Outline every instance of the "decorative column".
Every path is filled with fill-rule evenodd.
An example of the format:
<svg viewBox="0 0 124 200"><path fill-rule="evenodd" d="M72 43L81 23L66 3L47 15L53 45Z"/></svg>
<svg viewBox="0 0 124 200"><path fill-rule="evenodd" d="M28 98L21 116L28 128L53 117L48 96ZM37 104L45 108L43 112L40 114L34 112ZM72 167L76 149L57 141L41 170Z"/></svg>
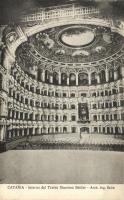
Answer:
<svg viewBox="0 0 124 200"><path fill-rule="evenodd" d="M0 126L0 141L3 141L4 139L4 126Z"/></svg>
<svg viewBox="0 0 124 200"><path fill-rule="evenodd" d="M72 7L73 15L73 19L75 16L75 8L73 3Z"/></svg>
<svg viewBox="0 0 124 200"><path fill-rule="evenodd" d="M76 126L76 132L79 134L77 134L80 138L80 134L79 136L80 132L80 127L78 126Z"/></svg>
<svg viewBox="0 0 124 200"><path fill-rule="evenodd" d="M67 76L67 85L69 85L69 76Z"/></svg>
<svg viewBox="0 0 124 200"><path fill-rule="evenodd" d="M42 76L42 81L45 82L45 70L43 70L42 73L41 78Z"/></svg>
<svg viewBox="0 0 124 200"><path fill-rule="evenodd" d="M32 134L35 135L35 128L31 128L34 130L32 130Z"/></svg>
<svg viewBox="0 0 124 200"><path fill-rule="evenodd" d="M116 71L118 70L114 71L114 80L118 80L118 71Z"/></svg>
<svg viewBox="0 0 124 200"><path fill-rule="evenodd" d="M18 118L20 121L20 110L18 113Z"/></svg>
<svg viewBox="0 0 124 200"><path fill-rule="evenodd" d="M91 73L89 73L88 76L89 85L91 85Z"/></svg>
<svg viewBox="0 0 124 200"><path fill-rule="evenodd" d="M115 127L113 127L113 132L115 135Z"/></svg>
<svg viewBox="0 0 124 200"><path fill-rule="evenodd" d="M123 127L120 127L121 133L122 135L123 133Z"/></svg>
<svg viewBox="0 0 124 200"><path fill-rule="evenodd" d="M16 119L16 111L14 109L14 119Z"/></svg>
<svg viewBox="0 0 124 200"><path fill-rule="evenodd" d="M17 129L17 135L19 138L20 134L20 129Z"/></svg>
<svg viewBox="0 0 124 200"><path fill-rule="evenodd" d="M12 118L12 110L10 110L10 116L8 117Z"/></svg>
<svg viewBox="0 0 124 200"><path fill-rule="evenodd" d="M106 74L106 82L109 82L109 73L107 68L105 72Z"/></svg>
<svg viewBox="0 0 124 200"><path fill-rule="evenodd" d="M22 136L24 136L24 127L22 130Z"/></svg>
<svg viewBox="0 0 124 200"><path fill-rule="evenodd" d="M78 86L78 73L76 73L76 86Z"/></svg>
<svg viewBox="0 0 124 200"><path fill-rule="evenodd" d="M32 113L32 118L34 122L35 120L35 113Z"/></svg>
<svg viewBox="0 0 124 200"><path fill-rule="evenodd" d="M61 72L59 72L59 77L58 75L59 80L58 81L59 85L61 85Z"/></svg>
<svg viewBox="0 0 124 200"><path fill-rule="evenodd" d="M27 128L27 135L29 135L29 128Z"/></svg>
<svg viewBox="0 0 124 200"><path fill-rule="evenodd" d="M22 112L22 120L24 120L24 112Z"/></svg>
<svg viewBox="0 0 124 200"><path fill-rule="evenodd" d="M38 129L38 131L37 132L39 136L41 133L39 126Z"/></svg>
<svg viewBox="0 0 124 200"><path fill-rule="evenodd" d="M100 81L100 77L98 73L97 75L97 82L99 85Z"/></svg>
<svg viewBox="0 0 124 200"><path fill-rule="evenodd" d="M30 83L28 86L29 87L29 91L30 91L31 87Z"/></svg>
<svg viewBox="0 0 124 200"><path fill-rule="evenodd" d="M124 66L122 66L120 67L121 75L123 78L124 76Z"/></svg>
<svg viewBox="0 0 124 200"><path fill-rule="evenodd" d="M53 83L53 74L50 74L50 83Z"/></svg>
<svg viewBox="0 0 124 200"><path fill-rule="evenodd" d="M19 92L19 102L21 102L21 94Z"/></svg>
<svg viewBox="0 0 124 200"><path fill-rule="evenodd" d="M112 113L112 122L114 119L114 113Z"/></svg>
<svg viewBox="0 0 124 200"><path fill-rule="evenodd" d="M60 127L58 127L58 133L60 133Z"/></svg>
<svg viewBox="0 0 124 200"><path fill-rule="evenodd" d="M33 99L33 107L37 106L36 105L36 101L37 100Z"/></svg>

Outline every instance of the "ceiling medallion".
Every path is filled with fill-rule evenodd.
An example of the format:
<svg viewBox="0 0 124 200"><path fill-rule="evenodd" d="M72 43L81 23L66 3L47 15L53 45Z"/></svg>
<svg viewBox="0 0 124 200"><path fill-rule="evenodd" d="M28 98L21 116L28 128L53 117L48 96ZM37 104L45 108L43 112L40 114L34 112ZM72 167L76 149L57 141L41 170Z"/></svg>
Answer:
<svg viewBox="0 0 124 200"><path fill-rule="evenodd" d="M87 27L86 27L79 25L75 25L68 27L59 32L58 37L58 41L62 43L61 44L65 45L67 47L79 49L81 48L89 45L93 42L94 42L95 38L95 34L93 30Z"/></svg>

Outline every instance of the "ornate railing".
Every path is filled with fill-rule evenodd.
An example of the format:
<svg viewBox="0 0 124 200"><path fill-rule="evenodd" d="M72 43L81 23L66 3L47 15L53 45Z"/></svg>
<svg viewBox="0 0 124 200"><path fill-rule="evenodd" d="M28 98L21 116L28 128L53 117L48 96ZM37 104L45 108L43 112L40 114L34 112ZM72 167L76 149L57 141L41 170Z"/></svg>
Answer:
<svg viewBox="0 0 124 200"><path fill-rule="evenodd" d="M41 8L36 11L35 11L31 14L27 15L23 15L20 20L22 22L27 22L38 21L42 21L42 22L46 20L67 17L75 17L82 16L84 17L90 15L99 14L99 9L95 7L86 7L80 6L73 4L71 5L66 5L53 7Z"/></svg>

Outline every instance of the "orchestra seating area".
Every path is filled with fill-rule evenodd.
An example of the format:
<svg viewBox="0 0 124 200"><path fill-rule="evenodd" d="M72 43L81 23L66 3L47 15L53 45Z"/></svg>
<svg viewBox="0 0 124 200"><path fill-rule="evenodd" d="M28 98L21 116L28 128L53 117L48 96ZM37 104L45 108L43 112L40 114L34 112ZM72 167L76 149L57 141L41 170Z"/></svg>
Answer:
<svg viewBox="0 0 124 200"><path fill-rule="evenodd" d="M19 144L15 149L21 150L28 149L26 150L35 149L50 149L51 147L54 149L77 149L102 150L107 151L105 150L122 151L124 150L124 137L123 139L121 138L119 139L112 135L96 134L87 134L77 135L76 133L74 134L70 133L72 134L54 134L39 136L30 137L24 141Z"/></svg>

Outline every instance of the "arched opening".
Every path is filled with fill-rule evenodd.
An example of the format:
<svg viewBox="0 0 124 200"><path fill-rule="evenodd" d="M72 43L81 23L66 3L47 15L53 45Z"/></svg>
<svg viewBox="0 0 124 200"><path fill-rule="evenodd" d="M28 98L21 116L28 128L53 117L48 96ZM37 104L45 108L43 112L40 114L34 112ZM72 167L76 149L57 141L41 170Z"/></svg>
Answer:
<svg viewBox="0 0 124 200"><path fill-rule="evenodd" d="M55 117L55 121L58 122L59 118L57 114Z"/></svg>
<svg viewBox="0 0 124 200"><path fill-rule="evenodd" d="M47 69L45 72L45 82L48 83L50 82L50 73Z"/></svg>
<svg viewBox="0 0 124 200"><path fill-rule="evenodd" d="M118 127L115 127L115 134L118 134L119 132L119 131Z"/></svg>
<svg viewBox="0 0 124 200"><path fill-rule="evenodd" d="M66 73L62 73L61 76L61 84L63 85L67 85L67 74Z"/></svg>
<svg viewBox="0 0 124 200"><path fill-rule="evenodd" d="M78 76L78 82L80 86L88 85L88 74L84 73L80 73Z"/></svg>
<svg viewBox="0 0 124 200"><path fill-rule="evenodd" d="M110 127L107 127L107 134L110 134Z"/></svg>
<svg viewBox="0 0 124 200"><path fill-rule="evenodd" d="M109 72L109 81L114 81L114 70L112 68Z"/></svg>
<svg viewBox="0 0 124 200"><path fill-rule="evenodd" d="M17 137L17 134L18 130L16 128L15 130L15 137Z"/></svg>
<svg viewBox="0 0 124 200"><path fill-rule="evenodd" d="M58 133L58 127L55 128L55 133Z"/></svg>
<svg viewBox="0 0 124 200"><path fill-rule="evenodd" d="M33 133L33 128L29 128L29 135L31 135L32 137Z"/></svg>
<svg viewBox="0 0 124 200"><path fill-rule="evenodd" d="M24 136L28 135L27 134L28 129L26 127L24 130Z"/></svg>
<svg viewBox="0 0 124 200"><path fill-rule="evenodd" d="M63 104L63 110L66 109L67 109L67 104Z"/></svg>
<svg viewBox="0 0 124 200"><path fill-rule="evenodd" d="M96 97L96 93L95 91L92 95L92 97Z"/></svg>
<svg viewBox="0 0 124 200"><path fill-rule="evenodd" d="M105 71L103 69L100 73L100 81L101 83L105 83L106 82Z"/></svg>
<svg viewBox="0 0 124 200"><path fill-rule="evenodd" d="M31 113L29 117L29 121L30 119L32 122L33 118L33 113Z"/></svg>
<svg viewBox="0 0 124 200"><path fill-rule="evenodd" d="M22 129L20 129L19 132L19 136L22 136Z"/></svg>
<svg viewBox="0 0 124 200"><path fill-rule="evenodd" d="M93 72L91 75L91 84L97 84L97 77L96 72Z"/></svg>
<svg viewBox="0 0 124 200"><path fill-rule="evenodd" d="M63 117L63 122L67 121L67 116L65 114Z"/></svg>
<svg viewBox="0 0 124 200"><path fill-rule="evenodd" d="M108 96L108 90L105 90L105 96Z"/></svg>
<svg viewBox="0 0 124 200"><path fill-rule="evenodd" d="M71 109L75 109L75 105L73 103L71 106Z"/></svg>
<svg viewBox="0 0 124 200"><path fill-rule="evenodd" d="M122 78L121 67L120 65L117 70L118 72L118 79L121 79Z"/></svg>
<svg viewBox="0 0 124 200"><path fill-rule="evenodd" d="M63 133L67 133L67 127L63 127Z"/></svg>
<svg viewBox="0 0 124 200"><path fill-rule="evenodd" d="M43 127L42 131L43 129L43 133L46 133L46 127Z"/></svg>
<svg viewBox="0 0 124 200"><path fill-rule="evenodd" d="M55 105L55 109L59 109L59 104L56 103Z"/></svg>
<svg viewBox="0 0 124 200"><path fill-rule="evenodd" d="M76 133L76 127L71 127L71 129L72 133Z"/></svg>
<svg viewBox="0 0 124 200"><path fill-rule="evenodd" d="M54 72L53 75L53 82L56 86L56 83L58 86L59 82L59 76L57 72Z"/></svg>
<svg viewBox="0 0 124 200"><path fill-rule="evenodd" d="M93 118L94 121L97 121L97 115L94 115Z"/></svg>
<svg viewBox="0 0 124 200"><path fill-rule="evenodd" d="M75 86L76 84L76 78L75 74L71 73L73 74L70 74L69 79L69 83L71 86Z"/></svg>
<svg viewBox="0 0 124 200"><path fill-rule="evenodd" d="M35 117L35 121L39 121L39 114L36 114Z"/></svg>
<svg viewBox="0 0 124 200"><path fill-rule="evenodd" d="M38 78L37 76L38 80L38 81L42 81L42 70L40 69L38 69Z"/></svg>
<svg viewBox="0 0 124 200"><path fill-rule="evenodd" d="M94 133L98 133L98 127L94 127Z"/></svg>

